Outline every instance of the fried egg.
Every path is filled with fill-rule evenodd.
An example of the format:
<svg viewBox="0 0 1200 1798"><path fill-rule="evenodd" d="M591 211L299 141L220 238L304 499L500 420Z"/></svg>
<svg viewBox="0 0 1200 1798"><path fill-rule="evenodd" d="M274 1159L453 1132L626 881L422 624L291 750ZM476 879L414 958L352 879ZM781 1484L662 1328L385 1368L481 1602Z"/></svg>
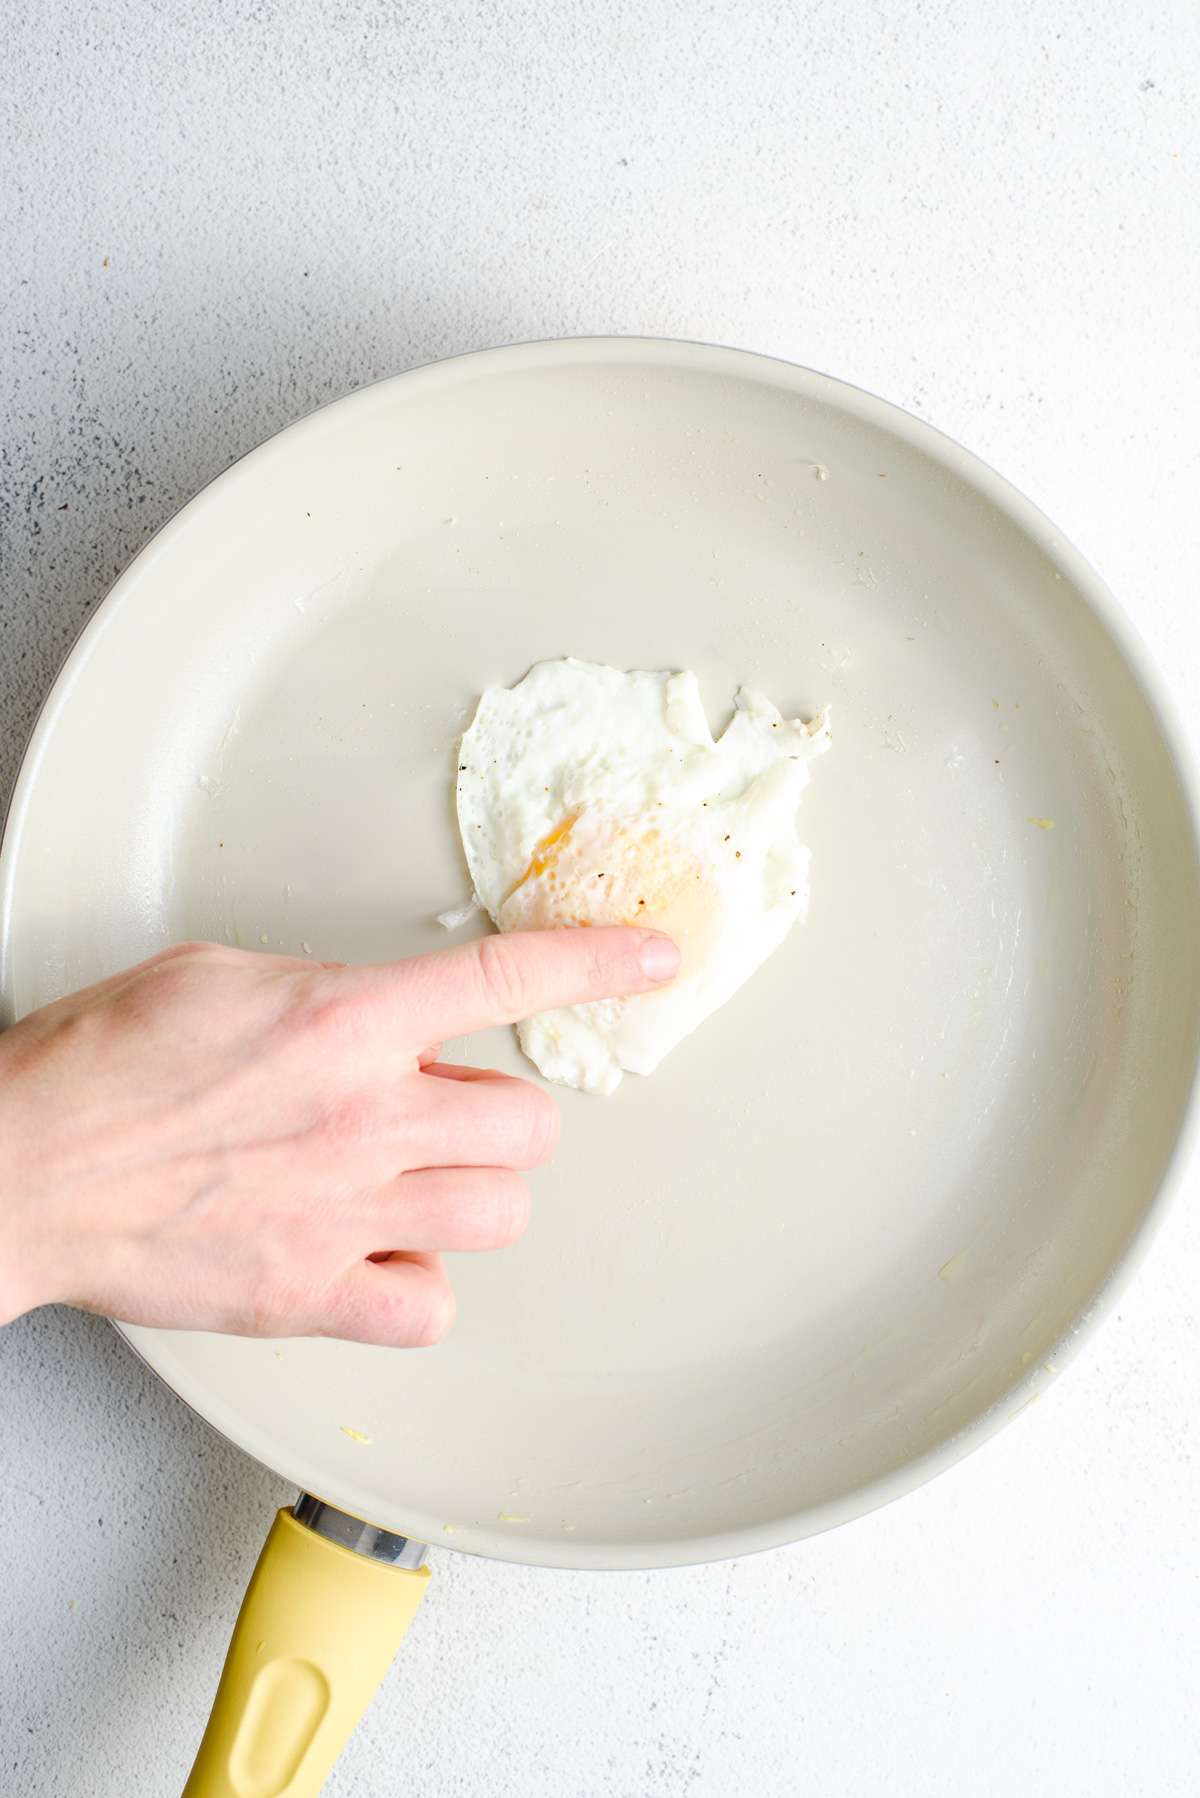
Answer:
<svg viewBox="0 0 1200 1798"><path fill-rule="evenodd" d="M788 721L763 694L740 689L731 722L714 742L693 672L631 672L568 659L538 663L517 686L486 691L460 746L456 812L476 898L500 931L627 924L647 925L671 935L681 951L680 973L666 989L541 1013L517 1026L521 1048L547 1079L589 1092L611 1094L626 1071L648 1075L679 1042L729 999L774 951L807 908L808 856L796 833L796 812L812 759L830 745L827 717Z"/></svg>

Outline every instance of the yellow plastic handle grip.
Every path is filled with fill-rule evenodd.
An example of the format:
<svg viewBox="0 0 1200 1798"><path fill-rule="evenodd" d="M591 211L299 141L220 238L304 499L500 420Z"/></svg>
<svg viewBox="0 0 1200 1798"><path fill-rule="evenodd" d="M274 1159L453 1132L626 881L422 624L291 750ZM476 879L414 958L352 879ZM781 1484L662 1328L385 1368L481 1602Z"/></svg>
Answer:
<svg viewBox="0 0 1200 1798"><path fill-rule="evenodd" d="M246 1592L218 1688L211 1718L182 1798L315 1798L388 1668L424 1594L430 1570L398 1569L326 1540L283 1510L277 1515Z"/></svg>

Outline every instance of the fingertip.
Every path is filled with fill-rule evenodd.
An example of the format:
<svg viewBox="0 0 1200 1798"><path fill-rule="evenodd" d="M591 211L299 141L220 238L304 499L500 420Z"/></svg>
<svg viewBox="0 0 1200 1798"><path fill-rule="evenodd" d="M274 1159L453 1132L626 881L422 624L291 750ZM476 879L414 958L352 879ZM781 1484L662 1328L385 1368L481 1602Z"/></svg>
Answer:
<svg viewBox="0 0 1200 1798"><path fill-rule="evenodd" d="M530 1081L524 1083L530 1095L531 1135L527 1156L522 1164L528 1169L539 1167L551 1159L558 1145L561 1128L561 1113L557 1102L546 1088Z"/></svg>
<svg viewBox="0 0 1200 1798"><path fill-rule="evenodd" d="M532 1215L532 1194L527 1182L512 1170L501 1170L502 1177L494 1192L490 1247L503 1250L521 1239L528 1229Z"/></svg>
<svg viewBox="0 0 1200 1798"><path fill-rule="evenodd" d="M562 1007L639 993L668 983L679 972L680 954L672 939L662 932L636 925L613 925L593 928L559 927L495 934L402 964L393 974L393 993L418 1041L439 1037L446 1039Z"/></svg>
<svg viewBox="0 0 1200 1798"><path fill-rule="evenodd" d="M431 1272L426 1283L426 1308L424 1316L409 1339L411 1347L435 1347L448 1336L454 1325L457 1314L457 1300L452 1286L443 1271L436 1274Z"/></svg>
<svg viewBox="0 0 1200 1798"><path fill-rule="evenodd" d="M657 985L669 983L678 975L681 961L680 951L674 940L664 933L656 931L645 931L637 952L638 963L646 979Z"/></svg>

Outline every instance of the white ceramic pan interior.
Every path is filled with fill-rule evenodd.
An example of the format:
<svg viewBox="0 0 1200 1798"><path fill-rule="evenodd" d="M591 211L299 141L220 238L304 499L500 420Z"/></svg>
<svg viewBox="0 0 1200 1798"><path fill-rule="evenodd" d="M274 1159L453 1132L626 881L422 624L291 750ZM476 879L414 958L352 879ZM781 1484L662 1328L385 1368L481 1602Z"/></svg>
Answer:
<svg viewBox="0 0 1200 1798"><path fill-rule="evenodd" d="M1138 652L1091 570L1007 484L925 425L829 379L737 352L646 342L592 340L476 355L377 385L291 428L204 491L135 561L74 653L42 718L10 818L4 866L4 1006L16 1015L183 936L346 960L393 958L446 943L434 915L466 894L452 805L456 742L482 689L565 653L626 668L695 668L717 727L739 683L761 686L789 715L834 706L834 750L814 767L801 832L813 850L811 916L753 982L646 1081L632 1077L607 1101L564 1092L562 1149L536 1181L536 1222L515 1250L455 1262L461 1321L445 1346L416 1354L316 1341L263 1342L129 1329L134 1346L191 1404L253 1455L345 1509L430 1541L530 1562L584 1566L673 1564L778 1543L870 1507L946 1463L1034 1394L1145 1226L1177 1144L1197 1056L1197 844L1176 753ZM463 1058L528 1073L508 1032L459 1044Z"/></svg>

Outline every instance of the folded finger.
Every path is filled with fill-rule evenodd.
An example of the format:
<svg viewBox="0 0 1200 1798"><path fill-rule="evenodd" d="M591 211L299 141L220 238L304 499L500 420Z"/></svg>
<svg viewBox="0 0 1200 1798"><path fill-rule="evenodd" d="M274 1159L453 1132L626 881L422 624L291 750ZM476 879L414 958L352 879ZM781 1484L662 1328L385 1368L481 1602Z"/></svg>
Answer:
<svg viewBox="0 0 1200 1798"><path fill-rule="evenodd" d="M472 1069L447 1070L446 1064L433 1064L417 1078L421 1093L419 1128L410 1133L427 1146L420 1158L421 1167L534 1168L548 1159L557 1144L559 1124L558 1107L545 1089L526 1081Z"/></svg>
<svg viewBox="0 0 1200 1798"><path fill-rule="evenodd" d="M441 1341L453 1324L456 1308L452 1287L437 1255L392 1254L385 1261L364 1260L349 1267L330 1292L319 1332L323 1335L391 1347L426 1347Z"/></svg>
<svg viewBox="0 0 1200 1798"><path fill-rule="evenodd" d="M404 1174L369 1201L365 1225L375 1242L393 1244L405 1250L465 1252L495 1250L509 1245L524 1233L531 1212L531 1193L521 1176L508 1167L446 1167L418 1170Z"/></svg>

